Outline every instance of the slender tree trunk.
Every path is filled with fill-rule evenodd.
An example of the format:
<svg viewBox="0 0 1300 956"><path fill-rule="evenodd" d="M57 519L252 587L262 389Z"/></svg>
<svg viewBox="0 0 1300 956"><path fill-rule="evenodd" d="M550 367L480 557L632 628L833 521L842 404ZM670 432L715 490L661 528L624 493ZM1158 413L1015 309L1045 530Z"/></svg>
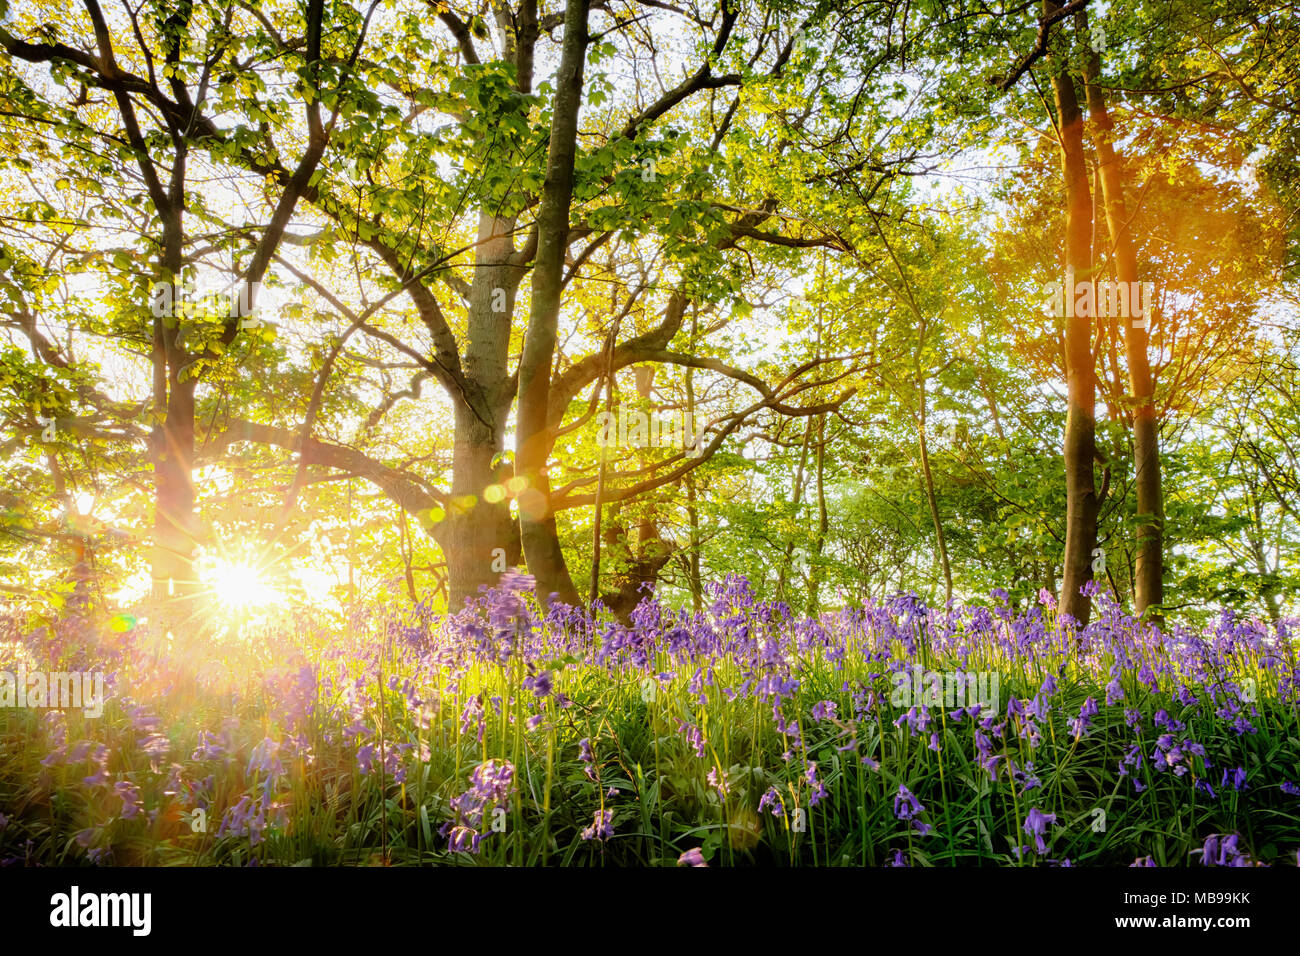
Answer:
<svg viewBox="0 0 1300 956"><path fill-rule="evenodd" d="M818 513L817 534L814 543L809 593L809 613L816 614L819 609L819 592L822 575L821 560L829 527L824 485L825 431L825 414L818 415L818 439L816 457L816 482Z"/></svg>
<svg viewBox="0 0 1300 956"><path fill-rule="evenodd" d="M399 524L400 548L404 571L404 578L409 598L413 604L418 604L419 600L413 569L414 549L409 531L408 518L404 510L398 507L396 517Z"/></svg>
<svg viewBox="0 0 1300 956"><path fill-rule="evenodd" d="M600 595L599 585L602 541L601 537L603 500L607 470L607 447L602 444L598 452L599 460L593 519L593 552L589 595L589 603L593 605ZM613 398L614 388L613 355L618 333L619 324L617 318L606 340L606 363L604 371L605 409L606 416L612 416L614 412ZM611 313L615 313L616 302L615 297L616 293L611 293Z"/></svg>
<svg viewBox="0 0 1300 956"><path fill-rule="evenodd" d="M1247 486L1247 498L1253 521L1248 525L1246 535L1259 577L1262 582L1272 580L1277 568L1270 567L1263 544L1264 525L1262 500L1253 487ZM1260 585L1260 594L1271 623L1276 627L1280 621L1281 613L1276 585L1270 583L1265 583Z"/></svg>
<svg viewBox="0 0 1300 956"><path fill-rule="evenodd" d="M922 381L920 392L920 415L918 431L919 448L926 496L935 530L938 555L945 584L945 603L952 601L952 573L941 516L939 511L930 462L926 434L926 405L927 401L924 381Z"/></svg>
<svg viewBox="0 0 1300 956"><path fill-rule="evenodd" d="M1148 357L1148 314L1139 325L1125 318L1125 338L1132 403L1136 494L1140 522L1134 574L1135 611L1141 615L1163 604L1163 532L1164 518L1158 423L1155 415L1153 378ZM1113 145L1114 132L1103 91L1099 85L1100 57L1091 50L1084 55L1084 71L1090 119L1094 127L1093 141L1097 150L1107 224L1114 245L1117 279L1131 290L1137 289L1139 280L1136 255L1124 194L1125 179L1123 161Z"/></svg>
<svg viewBox="0 0 1300 956"><path fill-rule="evenodd" d="M700 527L695 484L692 474L688 474L685 479L687 498L687 514L688 518L690 550L688 556L687 578L692 597L692 609L697 614L703 610L703 591L700 548Z"/></svg>
<svg viewBox="0 0 1300 956"><path fill-rule="evenodd" d="M700 528L694 472L690 472L685 477L688 522L690 531L687 571L688 583L691 591L693 612L700 614L703 608L703 595L700 548ZM693 378L694 369L688 366L685 371L686 412L691 422L696 422L696 399ZM695 352L698 327L698 304L693 310L691 333L691 353Z"/></svg>
<svg viewBox="0 0 1300 956"><path fill-rule="evenodd" d="M569 0L566 10L543 195L537 219L538 245L533 274L531 308L519 368L516 471L528 484L519 494L522 542L529 570L536 578L540 595L555 594L560 601L577 606L580 600L563 558L551 504L547 462L552 442L547 423L548 404L562 290L561 283L568 236L573 183L577 125L584 73L589 0Z"/></svg>
<svg viewBox="0 0 1300 956"><path fill-rule="evenodd" d="M804 436L792 491L792 502L796 519L802 502L805 470L815 423L811 417L806 422ZM786 601L786 586L795 544L793 535L786 545L778 575L776 595L778 600Z"/></svg>
<svg viewBox="0 0 1300 956"><path fill-rule="evenodd" d="M1076 309L1070 295L1075 281L1091 280L1091 236L1092 206L1083 146L1083 119L1067 57L1060 49L1053 56L1055 68L1052 84L1059 127L1061 158L1066 194L1066 274L1065 365L1069 401L1064 444L1067 502L1060 609L1084 626L1090 618L1091 599L1080 591L1092 578L1091 561L1096 539L1097 502L1093 466L1095 451L1095 371L1091 340L1092 320L1086 309ZM1044 0L1044 13L1049 16L1059 8L1052 0Z"/></svg>

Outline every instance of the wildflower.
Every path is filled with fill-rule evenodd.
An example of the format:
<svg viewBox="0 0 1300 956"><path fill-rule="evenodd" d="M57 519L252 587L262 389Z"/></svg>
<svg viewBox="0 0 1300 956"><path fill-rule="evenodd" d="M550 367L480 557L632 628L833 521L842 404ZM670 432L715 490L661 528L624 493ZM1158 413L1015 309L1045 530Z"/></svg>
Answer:
<svg viewBox="0 0 1300 956"><path fill-rule="evenodd" d="M597 780L597 774L595 770L595 760L594 755L589 738L584 738L579 741L579 757L584 766L583 771L591 780Z"/></svg>
<svg viewBox="0 0 1300 956"><path fill-rule="evenodd" d="M1164 727L1169 731L1175 733L1179 732L1185 729L1186 725L1169 715L1165 709L1159 709L1153 717L1153 723L1157 726Z"/></svg>
<svg viewBox="0 0 1300 956"><path fill-rule="evenodd" d="M374 768L374 760L377 748L372 744L367 743L358 750L357 757L358 768L362 774L368 775L372 773Z"/></svg>
<svg viewBox="0 0 1300 956"><path fill-rule="evenodd" d="M610 838L615 834L612 824L613 810L601 811L597 810L591 826L584 828L580 835L583 841L595 839L601 842Z"/></svg>
<svg viewBox="0 0 1300 956"><path fill-rule="evenodd" d="M79 763L87 759L93 742L89 740L83 740L78 743L68 754L66 762L70 764Z"/></svg>
<svg viewBox="0 0 1300 956"><path fill-rule="evenodd" d="M924 806L919 803L915 796L901 783L894 801L894 812L897 819L904 820L911 820L924 811Z"/></svg>
<svg viewBox="0 0 1300 956"><path fill-rule="evenodd" d="M683 735L688 743L692 746L697 757L704 758L706 750L706 742L702 731L695 725L679 720L677 728L678 732Z"/></svg>
<svg viewBox="0 0 1300 956"><path fill-rule="evenodd" d="M1033 762L1027 762L1023 770L1017 769L1013 761L1009 761L1010 772L1013 779L1022 784L1023 789L1022 794L1038 787L1042 785L1039 778L1033 774L1034 767Z"/></svg>
<svg viewBox="0 0 1300 956"><path fill-rule="evenodd" d="M706 867L707 864L703 857L701 849L697 847L684 852L678 857L678 866L701 867Z"/></svg>
<svg viewBox="0 0 1300 956"><path fill-rule="evenodd" d="M448 801L457 818L443 825L439 832L449 838L449 851L477 854L482 838L481 830L488 807L498 807L506 802L513 788L514 766L507 761L491 759L476 767L471 774L469 789Z"/></svg>
<svg viewBox="0 0 1300 956"><path fill-rule="evenodd" d="M1257 733L1257 729L1247 720L1244 714L1239 714L1232 726L1235 733L1239 736L1249 733L1252 734Z"/></svg>
<svg viewBox="0 0 1300 956"><path fill-rule="evenodd" d="M477 726L478 741L482 741L485 729L484 722L484 716L483 695L479 694L469 698L461 714L460 732L464 734L469 732L471 728Z"/></svg>
<svg viewBox="0 0 1300 956"><path fill-rule="evenodd" d="M474 854L478 853L482 837L477 831L465 826L450 827L448 848L449 852L464 852Z"/></svg>
<svg viewBox="0 0 1300 956"><path fill-rule="evenodd" d="M150 733L138 739L136 745L150 760L151 764L155 764L166 757L170 750L170 741L165 735L158 733Z"/></svg>
<svg viewBox="0 0 1300 956"><path fill-rule="evenodd" d="M819 779L816 772L817 768L817 762L809 762L805 775L805 777L810 786L814 788L809 797L809 806L815 806L829 794L823 783Z"/></svg>
<svg viewBox="0 0 1300 956"><path fill-rule="evenodd" d="M205 730L198 733L198 745L191 755L191 760L197 761L214 759L223 756L227 750L218 742L217 736Z"/></svg>
<svg viewBox="0 0 1300 956"><path fill-rule="evenodd" d="M1073 736L1078 739L1086 735L1093 717L1097 715L1099 711L1095 698L1088 697L1081 708L1079 716L1071 722L1071 731Z"/></svg>
<svg viewBox="0 0 1300 956"><path fill-rule="evenodd" d="M1121 682L1116 675L1106 686L1105 690L1106 694L1105 702L1108 707L1124 701L1124 694Z"/></svg>
<svg viewBox="0 0 1300 956"><path fill-rule="evenodd" d="M811 718L816 721L831 720L835 718L837 710L837 704L829 700L822 700L815 704L811 711Z"/></svg>
<svg viewBox="0 0 1300 956"><path fill-rule="evenodd" d="M888 865L891 867L907 867L909 866L901 850L895 848L890 862Z"/></svg>
<svg viewBox="0 0 1300 956"><path fill-rule="evenodd" d="M250 776L256 773L272 778L277 779L285 773L285 769L279 757L280 743L265 736L262 741L253 749L245 773Z"/></svg>
<svg viewBox="0 0 1300 956"><path fill-rule="evenodd" d="M139 815L143 808L140 798L140 791L136 785L128 781L123 780L115 784L114 790L116 794L122 801L122 819L132 819Z"/></svg>
<svg viewBox="0 0 1300 956"><path fill-rule="evenodd" d="M760 813L768 806L772 806L771 815L775 817L780 817L783 810L783 802L778 792L775 787L771 787L761 796L758 806L758 812Z"/></svg>
<svg viewBox="0 0 1300 956"><path fill-rule="evenodd" d="M901 716L894 721L894 725L901 728L904 723L908 725L911 736L920 736L931 722L928 706L912 706Z"/></svg>
<svg viewBox="0 0 1300 956"><path fill-rule="evenodd" d="M1035 807L1030 810L1022 827L1023 831L1034 836L1038 855L1045 854L1047 848L1044 838L1048 826L1056 822L1056 814L1045 814Z"/></svg>
<svg viewBox="0 0 1300 956"><path fill-rule="evenodd" d="M1157 865L1152 857L1148 855L1149 856L1138 857L1130 866L1130 868L1135 867L1156 867Z"/></svg>
<svg viewBox="0 0 1300 956"><path fill-rule="evenodd" d="M1157 679L1149 664L1144 663L1140 669L1138 675L1138 680L1147 686L1148 690L1154 693L1158 688Z"/></svg>
<svg viewBox="0 0 1300 956"><path fill-rule="evenodd" d="M1201 855L1202 866L1211 866L1246 867L1251 865L1249 856L1238 848L1239 837L1235 834L1227 835L1211 834L1206 840L1201 851L1192 851Z"/></svg>
<svg viewBox="0 0 1300 956"><path fill-rule="evenodd" d="M719 774L717 767L710 769L707 775L707 781L714 790L718 793L719 797L725 800L727 793L727 782L724 775Z"/></svg>
<svg viewBox="0 0 1300 956"><path fill-rule="evenodd" d="M534 694L539 698L548 696L552 690L552 677L550 671L544 671L534 677L525 678L523 685L525 689L531 689Z"/></svg>
<svg viewBox="0 0 1300 956"><path fill-rule="evenodd" d="M83 785L90 787L99 786L108 782L109 776L106 768L101 766L98 771L94 774L83 777L82 781Z"/></svg>
<svg viewBox="0 0 1300 956"><path fill-rule="evenodd" d="M1239 792L1247 788L1247 773L1245 769L1240 766L1230 773L1226 768L1223 771L1220 786L1226 787L1230 782L1234 790Z"/></svg>
<svg viewBox="0 0 1300 956"><path fill-rule="evenodd" d="M500 589L508 591L531 591L535 589L536 581L535 576L522 573L512 568L502 573L499 583Z"/></svg>

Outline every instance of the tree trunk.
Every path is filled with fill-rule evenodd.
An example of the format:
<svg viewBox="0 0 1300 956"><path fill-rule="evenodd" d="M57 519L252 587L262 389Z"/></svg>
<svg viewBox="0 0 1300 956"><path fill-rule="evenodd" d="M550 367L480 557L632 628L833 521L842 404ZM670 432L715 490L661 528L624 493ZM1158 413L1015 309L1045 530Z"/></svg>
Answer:
<svg viewBox="0 0 1300 956"><path fill-rule="evenodd" d="M952 601L952 573L942 521L937 502L926 436L927 410L927 399L924 380L922 381L920 391L920 411L918 432L919 448L925 491L936 535L938 556L945 585L945 604Z"/></svg>
<svg viewBox="0 0 1300 956"><path fill-rule="evenodd" d="M685 477L687 500L686 507L690 532L689 550L687 564L687 578L692 597L692 609L697 615L703 610L703 592L700 549L701 545L700 526L694 473L688 473ZM697 411L693 378L694 368L688 367L685 372L686 411L694 423ZM698 304L694 309L691 331L691 351L695 352L698 327Z"/></svg>
<svg viewBox="0 0 1300 956"><path fill-rule="evenodd" d="M818 415L818 439L816 455L816 483L818 514L817 534L814 543L809 591L809 614L816 615L819 610L819 592L822 575L821 561L829 526L824 484L825 434L825 414Z"/></svg>
<svg viewBox="0 0 1300 956"><path fill-rule="evenodd" d="M448 565L449 610L459 610L466 600L475 598L481 586L494 587L502 571L508 566L514 529L508 506L504 500L492 503L484 496L488 488L511 478L509 467L500 467L499 456L503 448L504 423L498 422L495 428L485 425L464 402L456 402L451 498L448 504L446 522L439 539Z"/></svg>
<svg viewBox="0 0 1300 956"><path fill-rule="evenodd" d="M516 471L528 484L519 494L522 542L529 570L536 578L539 595L555 594L560 601L575 605L580 601L564 560L551 507L547 462L553 440L548 430L547 415L562 288L562 273L567 245L576 148L576 135L584 72L589 0L569 0L567 5L543 195L537 219L538 243L533 273L531 308L519 368L519 400L517 422Z"/></svg>
<svg viewBox="0 0 1300 956"><path fill-rule="evenodd" d="M796 521L802 501L805 470L814 426L813 418L809 418L806 422L799 460L794 480L791 501ZM777 579L776 596L778 601L787 601L786 590L788 576L792 561L795 544L794 538L792 534L790 539L786 544Z"/></svg>
<svg viewBox="0 0 1300 956"><path fill-rule="evenodd" d="M195 523L194 518L195 491L193 486L195 378L179 379L189 360L184 345L184 309L175 309L182 296L180 292L183 263L183 197L174 195L154 200L162 225L160 273L164 281L172 284L172 316L153 317L153 408L156 419L150 438L154 470L154 544L151 565L153 599L160 602L190 597L196 589L193 565ZM183 169L183 159L177 158L178 169Z"/></svg>
<svg viewBox="0 0 1300 956"><path fill-rule="evenodd" d="M1148 354L1149 314L1140 325L1125 319L1127 361L1132 402L1136 497L1140 524L1134 574L1135 612L1141 616L1163 604L1163 501L1158 429L1153 398L1154 390ZM1117 280L1136 290L1139 279L1135 248L1129 228L1129 214L1125 204L1123 159L1113 147L1113 128L1102 89L1098 85L1101 62L1097 53L1089 51L1084 58L1084 73L1090 119L1095 128L1093 140L1098 153L1106 220L1115 250Z"/></svg>
<svg viewBox="0 0 1300 956"><path fill-rule="evenodd" d="M194 450L194 385L192 381L178 384L172 376L166 407L166 420L155 430L155 548L152 574L155 599L184 598L192 595L196 588L193 560L196 532L194 517L195 493L192 477Z"/></svg>
<svg viewBox="0 0 1300 956"><path fill-rule="evenodd" d="M1066 188L1066 269L1065 366L1068 396L1068 408L1064 446L1067 500L1060 610L1072 616L1080 626L1088 624L1092 600L1080 591L1092 578L1091 561L1096 539L1097 501L1093 468L1095 449L1095 374L1091 338L1091 314L1091 310L1074 308L1072 292L1076 277L1092 280L1090 256L1092 205L1083 147L1083 120L1067 58L1057 50L1052 84L1059 127L1062 169ZM1044 0L1044 14L1050 16L1059 8L1052 0Z"/></svg>
<svg viewBox="0 0 1300 956"><path fill-rule="evenodd" d="M464 353L464 372L468 387L464 394L452 393L454 408L454 441L451 496L440 541L448 568L449 609L456 610L477 596L480 588L496 586L501 572L513 564L517 551L517 535L506 496L495 502L487 500L487 490L514 477L514 469L504 461L506 422L514 395L508 368L511 324L517 292L523 273L512 238L517 220L480 212L477 232L474 277L469 291L467 337Z"/></svg>

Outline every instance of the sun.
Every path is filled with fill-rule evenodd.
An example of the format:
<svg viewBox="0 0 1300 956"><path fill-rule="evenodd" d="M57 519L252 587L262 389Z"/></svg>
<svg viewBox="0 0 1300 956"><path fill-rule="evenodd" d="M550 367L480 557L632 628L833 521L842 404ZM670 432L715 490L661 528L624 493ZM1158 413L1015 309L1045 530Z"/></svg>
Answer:
<svg viewBox="0 0 1300 956"><path fill-rule="evenodd" d="M251 563L235 561L216 560L200 573L200 578L206 589L218 603L231 610L247 610L282 605L286 599L285 594L267 580L266 572Z"/></svg>

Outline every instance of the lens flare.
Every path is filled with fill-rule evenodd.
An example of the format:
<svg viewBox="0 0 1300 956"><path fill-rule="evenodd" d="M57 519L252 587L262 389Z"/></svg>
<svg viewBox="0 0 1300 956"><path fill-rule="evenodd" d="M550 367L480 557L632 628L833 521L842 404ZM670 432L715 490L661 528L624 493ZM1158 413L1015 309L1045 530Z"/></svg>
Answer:
<svg viewBox="0 0 1300 956"><path fill-rule="evenodd" d="M218 560L202 571L200 578L206 589L218 603L230 610L248 610L283 605L286 599L285 594L266 579L265 571L250 563Z"/></svg>

